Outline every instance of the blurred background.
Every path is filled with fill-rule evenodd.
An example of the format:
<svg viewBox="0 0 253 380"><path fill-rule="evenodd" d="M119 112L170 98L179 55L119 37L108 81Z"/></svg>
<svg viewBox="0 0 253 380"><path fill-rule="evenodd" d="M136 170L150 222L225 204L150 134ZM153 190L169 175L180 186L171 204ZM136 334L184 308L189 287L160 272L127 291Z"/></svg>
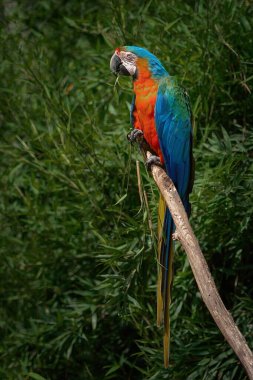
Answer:
<svg viewBox="0 0 253 380"><path fill-rule="evenodd" d="M132 1L25 0L19 1L2 0L0 7L0 41L1 63L0 113L1 135L0 144L1 176L0 285L1 293L0 316L0 379L70 380L111 379L239 380L247 378L243 368L215 325L202 301L184 252L177 247L173 290L170 369L163 369L162 330L156 327L156 218L157 190L141 161L142 199L147 198L141 202L137 184L136 159L143 161L136 148L129 146L126 136L130 129L131 80L122 77L115 88L115 78L109 71L109 61L115 47L126 44L144 46L158 56L168 70L188 90L195 120L194 133L194 154L196 162L196 180L191 198L192 208L191 222L223 299L249 344L253 348L253 284L253 229L252 224L253 202L253 105L251 91L253 76L253 7L251 1L230 0L220 1Z"/></svg>

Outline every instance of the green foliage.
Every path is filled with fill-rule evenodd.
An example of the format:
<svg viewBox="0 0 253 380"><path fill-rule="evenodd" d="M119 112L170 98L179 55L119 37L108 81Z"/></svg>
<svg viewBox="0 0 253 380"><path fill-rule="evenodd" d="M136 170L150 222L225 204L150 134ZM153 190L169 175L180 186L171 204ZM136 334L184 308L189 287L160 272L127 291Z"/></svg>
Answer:
<svg viewBox="0 0 253 380"><path fill-rule="evenodd" d="M0 271L2 300L0 312L1 341L0 346L0 375L2 379L142 379L235 380L246 379L245 372L205 309L184 253L178 248L175 260L175 276L173 289L171 361L169 371L162 368L162 332L155 325L156 254L155 249L157 190L142 165L142 189L149 198L149 208L139 200L135 163L138 152L127 145L126 136L129 129L129 110L131 99L131 82L123 78L116 89L109 68L109 60L115 47L122 44L136 44L148 48L159 57L172 75L177 75L190 96L195 119L195 141L196 177L192 199L192 223L222 296L251 347L252 343L252 289L253 133L252 126L253 110L250 89L253 77L252 6L249 1L227 0L223 2L185 1L105 2L48 0L13 2L5 0L0 6L2 27L0 38L1 59L0 119L2 136L0 144L1 160L1 225L0 240L1 267Z"/></svg>

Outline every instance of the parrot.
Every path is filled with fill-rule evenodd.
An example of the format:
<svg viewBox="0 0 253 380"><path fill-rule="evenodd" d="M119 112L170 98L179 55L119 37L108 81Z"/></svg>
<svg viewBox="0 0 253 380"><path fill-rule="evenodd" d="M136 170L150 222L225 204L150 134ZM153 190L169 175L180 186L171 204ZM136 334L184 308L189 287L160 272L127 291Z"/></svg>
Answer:
<svg viewBox="0 0 253 380"><path fill-rule="evenodd" d="M146 162L148 169L153 164L162 166L175 185L188 216L190 216L191 208L189 200L189 195L192 191L194 172L194 163L192 151L193 139L193 122L191 108L188 94L168 72L157 57L146 49L138 46L123 46L115 49L110 61L110 69L117 77L120 75L132 77L133 85L133 97L130 110L130 117L132 129L128 136L129 142L135 142L142 138L149 146L152 154ZM158 269L157 292L157 327L164 326L163 344L164 360L164 367L168 369L170 346L170 314L171 292L173 272L174 241L176 237L176 229L171 215L161 194L158 209Z"/></svg>

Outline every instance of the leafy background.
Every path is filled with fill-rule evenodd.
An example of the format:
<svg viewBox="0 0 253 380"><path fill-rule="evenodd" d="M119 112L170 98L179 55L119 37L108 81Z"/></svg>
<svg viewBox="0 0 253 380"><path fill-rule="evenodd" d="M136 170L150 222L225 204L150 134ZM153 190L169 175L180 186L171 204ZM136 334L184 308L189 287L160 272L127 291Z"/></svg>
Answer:
<svg viewBox="0 0 253 380"><path fill-rule="evenodd" d="M194 133L195 137L196 180L191 198L193 211L191 221L223 299L249 343L253 347L252 255L253 237L252 219L253 205L253 108L251 90L253 75L253 7L250 1L227 0L223 1L114 1L63 0L13 1L4 0L0 6L1 87L0 91L1 213L0 249L1 255L0 277L1 291L0 326L0 379L76 379L173 379L178 380L247 379L243 368L221 335L203 304L185 254L178 247L175 262L175 274L173 291L171 360L169 371L162 368L162 332L155 325L156 241L156 215L157 191L142 163L142 203L139 197L136 172L136 159L141 159L137 150L127 144L126 135L129 130L129 108L131 101L131 82L123 77L116 89L108 65L114 48L123 44L134 44L146 47L159 57L172 75L176 75L190 95L195 121Z"/></svg>

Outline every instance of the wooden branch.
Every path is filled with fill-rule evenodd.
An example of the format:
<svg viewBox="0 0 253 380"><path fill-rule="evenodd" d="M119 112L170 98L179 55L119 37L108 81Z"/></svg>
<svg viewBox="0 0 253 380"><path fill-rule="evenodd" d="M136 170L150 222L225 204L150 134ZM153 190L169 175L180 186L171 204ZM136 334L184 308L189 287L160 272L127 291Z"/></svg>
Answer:
<svg viewBox="0 0 253 380"><path fill-rule="evenodd" d="M177 191L172 181L161 167L152 164L151 171L154 179L160 191L164 198L173 218L176 228L178 239L181 243L186 253L199 289L205 303L215 322L244 367L248 375L250 380L253 380L253 354L248 346L246 341L236 325L231 315L224 305L222 301L210 272L206 261L191 227L186 213ZM149 158L151 153L145 149L142 144L141 148L145 157Z"/></svg>

